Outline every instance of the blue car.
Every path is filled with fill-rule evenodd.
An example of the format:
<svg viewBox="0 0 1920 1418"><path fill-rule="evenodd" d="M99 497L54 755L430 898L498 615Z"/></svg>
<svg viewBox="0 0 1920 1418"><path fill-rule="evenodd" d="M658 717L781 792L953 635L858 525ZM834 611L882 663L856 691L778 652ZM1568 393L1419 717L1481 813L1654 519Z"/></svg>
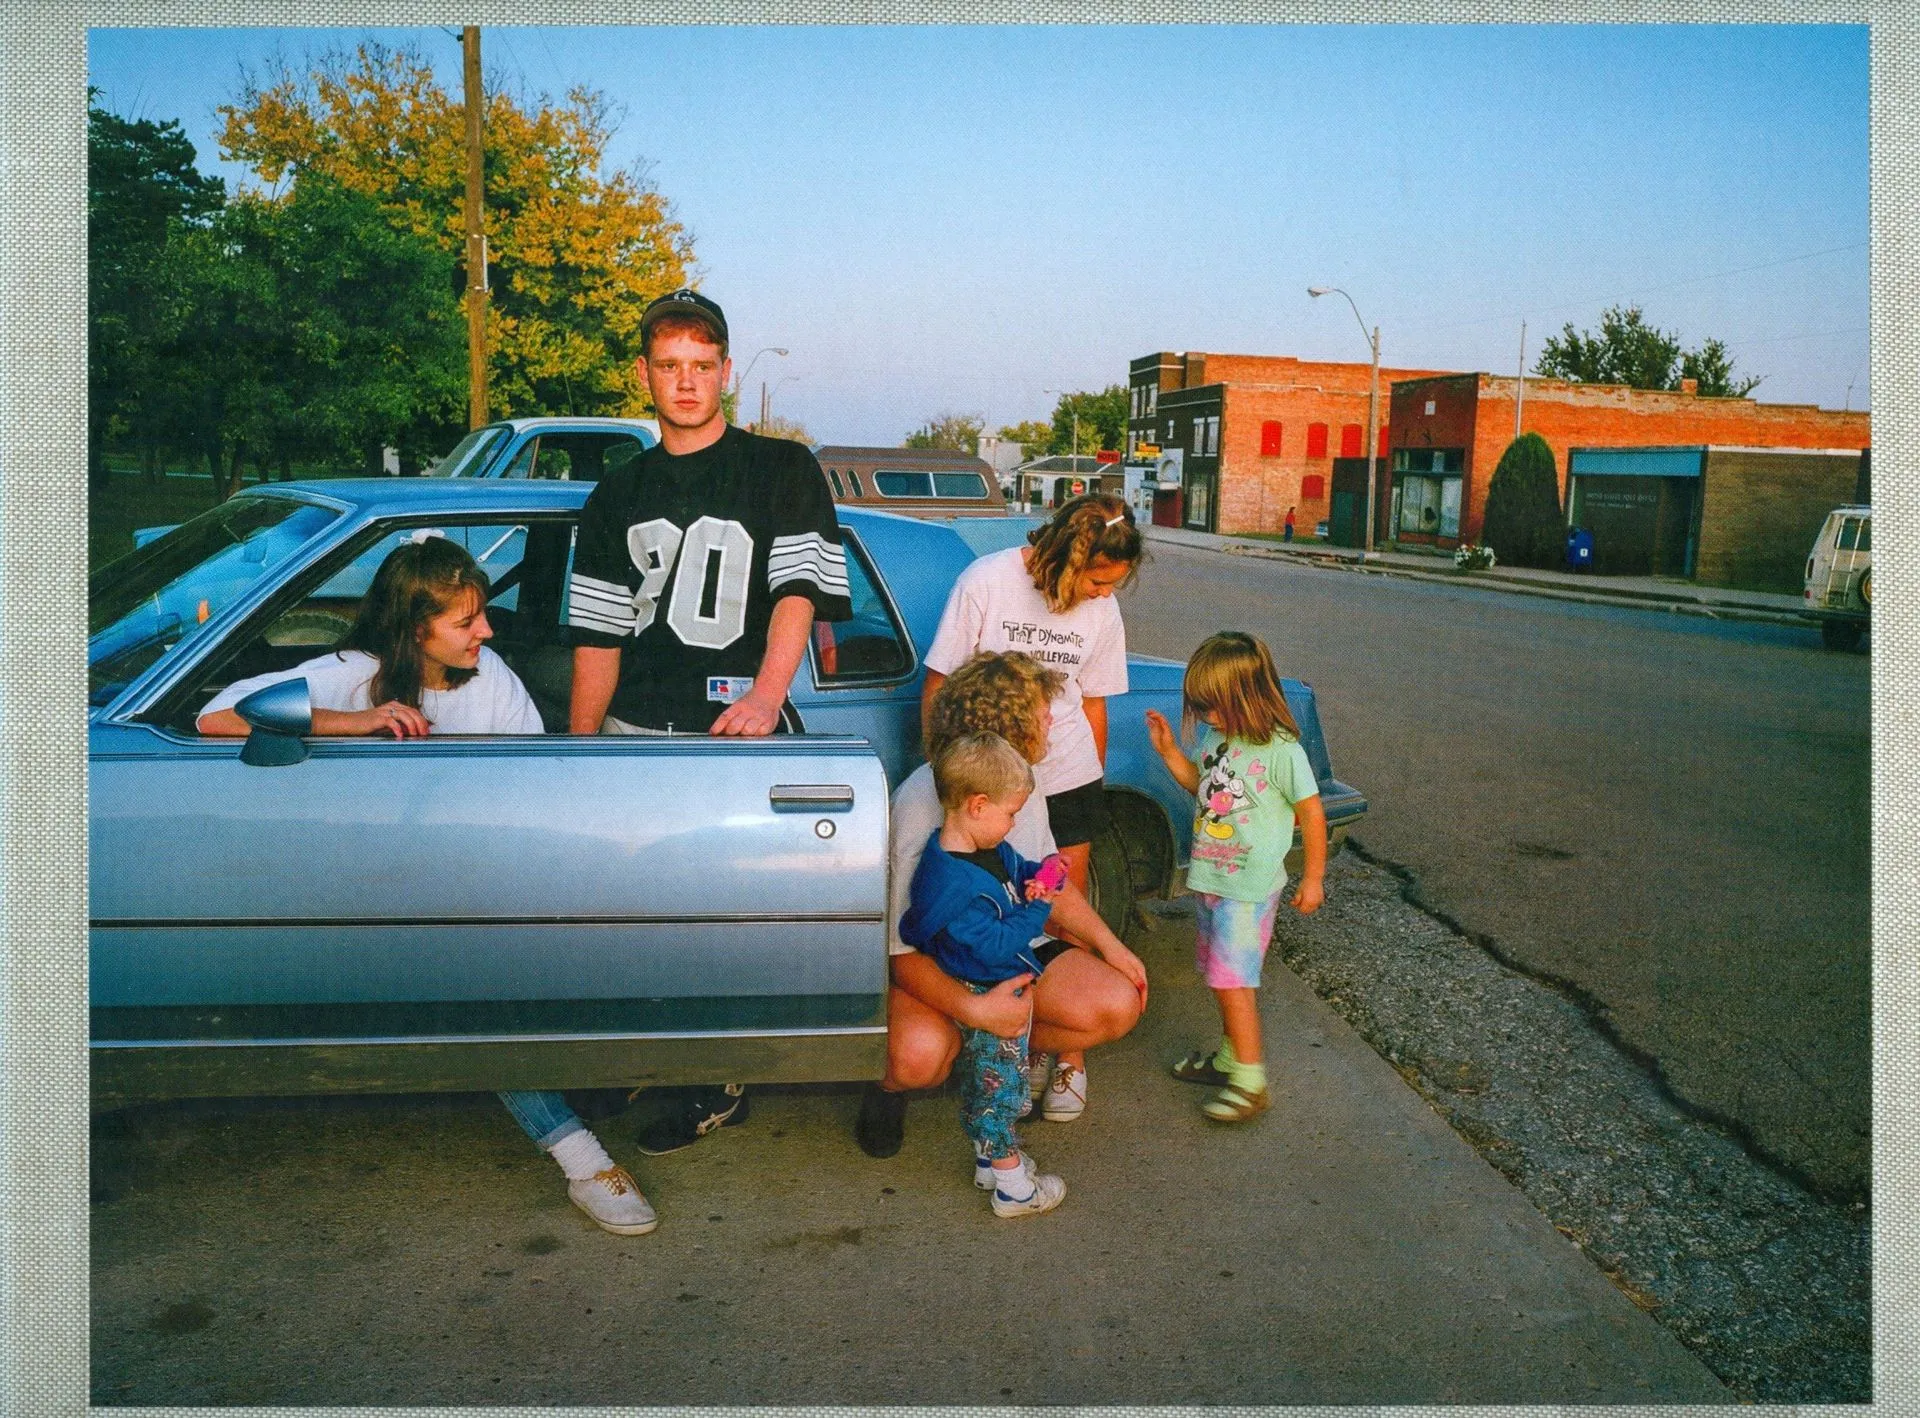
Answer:
<svg viewBox="0 0 1920 1418"><path fill-rule="evenodd" d="M550 480L384 479L267 485L246 492L139 548L90 578L91 1041L96 1105L147 1097L568 1087L724 1081L837 1081L879 1077L885 1052L888 789L919 763L920 662L955 578L976 553L949 525L842 507L854 618L817 626L791 695L806 732L759 740L565 735L572 657L563 631L574 526L591 484ZM540 708L550 736L293 739L292 763L260 767L239 740L198 736L197 712L226 683L307 660L347 630L374 568L400 540L431 535L459 539L491 575L492 646L516 669ZM1134 657L1129 696L1113 706L1107 773L1115 826L1093 849L1092 896L1109 923L1124 929L1136 894L1170 889L1186 852L1192 805L1153 755L1140 719L1145 706L1178 717L1180 665ZM1310 688L1287 683L1336 838L1365 811L1364 797L1333 778Z"/></svg>

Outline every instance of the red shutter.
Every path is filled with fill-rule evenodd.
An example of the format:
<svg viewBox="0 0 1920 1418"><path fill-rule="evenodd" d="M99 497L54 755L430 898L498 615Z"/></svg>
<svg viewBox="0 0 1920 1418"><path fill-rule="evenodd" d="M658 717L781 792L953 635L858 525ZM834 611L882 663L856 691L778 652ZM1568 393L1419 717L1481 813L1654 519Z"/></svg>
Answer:
<svg viewBox="0 0 1920 1418"><path fill-rule="evenodd" d="M1320 475L1309 475L1302 479L1300 497L1303 502L1312 502L1322 499L1325 494L1325 479Z"/></svg>
<svg viewBox="0 0 1920 1418"><path fill-rule="evenodd" d="M1342 426L1341 435L1340 454L1341 458L1355 458L1364 456L1364 430L1360 424L1347 424Z"/></svg>
<svg viewBox="0 0 1920 1418"><path fill-rule="evenodd" d="M1328 426L1323 423L1314 423L1309 425L1307 441L1307 457L1312 458L1322 458L1327 455L1328 435Z"/></svg>
<svg viewBox="0 0 1920 1418"><path fill-rule="evenodd" d="M1261 430L1260 455L1265 456L1279 456L1282 451L1282 435L1283 427L1281 422L1268 420L1262 423Z"/></svg>
<svg viewBox="0 0 1920 1418"><path fill-rule="evenodd" d="M1383 424L1378 428L1376 457L1383 460L1388 457L1389 449L1388 427Z"/></svg>

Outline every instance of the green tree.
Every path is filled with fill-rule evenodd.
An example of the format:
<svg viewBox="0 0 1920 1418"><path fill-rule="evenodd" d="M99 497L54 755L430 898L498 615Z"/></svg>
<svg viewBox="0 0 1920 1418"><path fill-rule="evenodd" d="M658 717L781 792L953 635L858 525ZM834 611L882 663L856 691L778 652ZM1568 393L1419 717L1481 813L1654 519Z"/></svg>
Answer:
<svg viewBox="0 0 1920 1418"><path fill-rule="evenodd" d="M203 226L223 204L224 183L197 172L195 150L176 121L127 120L91 103L88 114L88 468L90 485L97 489L104 483L108 440L128 432L143 434L142 455L150 476L158 476L159 446L153 439L159 421L153 406L162 393L154 371L154 348L162 336L168 247L188 229Z"/></svg>
<svg viewBox="0 0 1920 1418"><path fill-rule="evenodd" d="M1504 564L1548 569L1560 564L1564 554L1565 526L1559 496L1555 458L1549 445L1536 433L1527 433L1512 441L1501 457L1489 485L1481 538Z"/></svg>
<svg viewBox="0 0 1920 1418"><path fill-rule="evenodd" d="M653 409L637 367L639 317L650 299L686 283L693 243L637 166L606 172L605 157L615 131L610 110L598 92L576 87L561 100L522 100L490 83L485 94L485 218L491 289L488 330L490 400L496 416L561 412L644 415ZM442 89L419 51L364 44L350 54L335 52L304 76L282 70L263 86L249 80L235 104L224 106L223 150L276 190L288 175L324 174L344 188L371 198L395 227L428 240L456 261L464 260L465 147L462 97Z"/></svg>
<svg viewBox="0 0 1920 1418"><path fill-rule="evenodd" d="M1050 424L1034 420L1030 420L1000 428L997 435L1002 439L1020 444L1024 460L1031 460L1047 455L1052 451L1053 429Z"/></svg>
<svg viewBox="0 0 1920 1418"><path fill-rule="evenodd" d="M1115 384L1097 392L1074 392L1061 395L1052 414L1052 450L1081 453L1123 448L1129 407L1129 397L1126 385ZM1075 446L1076 426L1079 440Z"/></svg>
<svg viewBox="0 0 1920 1418"><path fill-rule="evenodd" d="M1578 382L1619 384L1642 389L1677 390L1682 377L1698 379L1701 395L1743 397L1760 384L1761 377L1734 378L1733 363L1721 341L1708 337L1696 351L1685 351L1678 336L1647 324L1641 307L1610 307L1603 312L1598 334L1579 332L1568 322L1559 336L1548 336L1536 365L1535 374Z"/></svg>
<svg viewBox="0 0 1920 1418"><path fill-rule="evenodd" d="M207 463L217 498L232 495L248 464L286 476L295 458L354 460L392 444L409 463L456 432L465 398L465 328L451 284L451 258L423 238L389 225L374 202L314 172L298 180L284 197L242 193L205 228L188 231L169 249L163 338L154 345L154 371L163 394L148 410L166 436L195 448Z"/></svg>
<svg viewBox="0 0 1920 1418"><path fill-rule="evenodd" d="M903 446L908 448L945 449L973 454L977 451L978 441L984 427L984 417L971 414L958 414L949 412L935 416L905 438Z"/></svg>

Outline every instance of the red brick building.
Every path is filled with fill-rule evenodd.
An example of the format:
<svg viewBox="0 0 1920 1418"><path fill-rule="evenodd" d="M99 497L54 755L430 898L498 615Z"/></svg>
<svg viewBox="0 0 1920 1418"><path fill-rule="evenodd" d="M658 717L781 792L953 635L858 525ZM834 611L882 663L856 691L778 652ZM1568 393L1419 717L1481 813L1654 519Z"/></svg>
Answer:
<svg viewBox="0 0 1920 1418"><path fill-rule="evenodd" d="M1278 532L1290 506L1303 533L1330 515L1336 462L1359 461L1363 486L1370 368L1367 363L1311 362L1289 357L1159 352L1129 362L1130 408L1126 451L1130 461L1158 461L1168 474L1154 493L1154 521L1223 533ZM1379 378L1379 482L1386 483L1390 389L1393 381L1429 377L1434 371L1382 367Z"/></svg>
<svg viewBox="0 0 1920 1418"><path fill-rule="evenodd" d="M1552 447L1565 505L1569 449L1702 447L1716 445L1755 449L1860 450L1870 443L1870 415L1805 405L1765 404L1746 398L1701 397L1690 389L1658 391L1560 381L1478 373L1395 379L1391 391L1390 471L1377 479L1377 539L1454 545L1479 539L1489 482L1500 457L1516 435L1516 398L1522 430L1540 435Z"/></svg>

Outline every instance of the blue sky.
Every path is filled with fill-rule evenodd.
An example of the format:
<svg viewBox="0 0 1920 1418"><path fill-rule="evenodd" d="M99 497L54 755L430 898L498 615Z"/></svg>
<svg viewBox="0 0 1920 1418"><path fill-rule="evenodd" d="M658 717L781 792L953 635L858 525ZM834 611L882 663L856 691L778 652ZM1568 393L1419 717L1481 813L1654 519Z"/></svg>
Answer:
<svg viewBox="0 0 1920 1418"><path fill-rule="evenodd" d="M1381 332L1386 364L1512 372L1526 320L1529 365L1546 333L1594 325L1606 304L1632 301L1689 344L1719 336L1768 401L1868 406L1868 46L1865 26L698 27L486 29L488 79L533 96L583 84L605 93L621 118L612 161L641 166L694 236L701 285L727 308L741 362L764 345L791 351L759 360L748 394L777 381L773 404L825 441L890 443L939 411L984 413L991 426L1048 415L1054 390L1124 383L1128 358L1166 348L1364 360L1367 349L1345 301L1307 298L1308 284L1342 285ZM302 61L365 36L418 46L457 90L460 46L446 29L93 30L89 78L118 113L182 122L208 169L239 177L217 154L215 107L238 92L243 66Z"/></svg>

